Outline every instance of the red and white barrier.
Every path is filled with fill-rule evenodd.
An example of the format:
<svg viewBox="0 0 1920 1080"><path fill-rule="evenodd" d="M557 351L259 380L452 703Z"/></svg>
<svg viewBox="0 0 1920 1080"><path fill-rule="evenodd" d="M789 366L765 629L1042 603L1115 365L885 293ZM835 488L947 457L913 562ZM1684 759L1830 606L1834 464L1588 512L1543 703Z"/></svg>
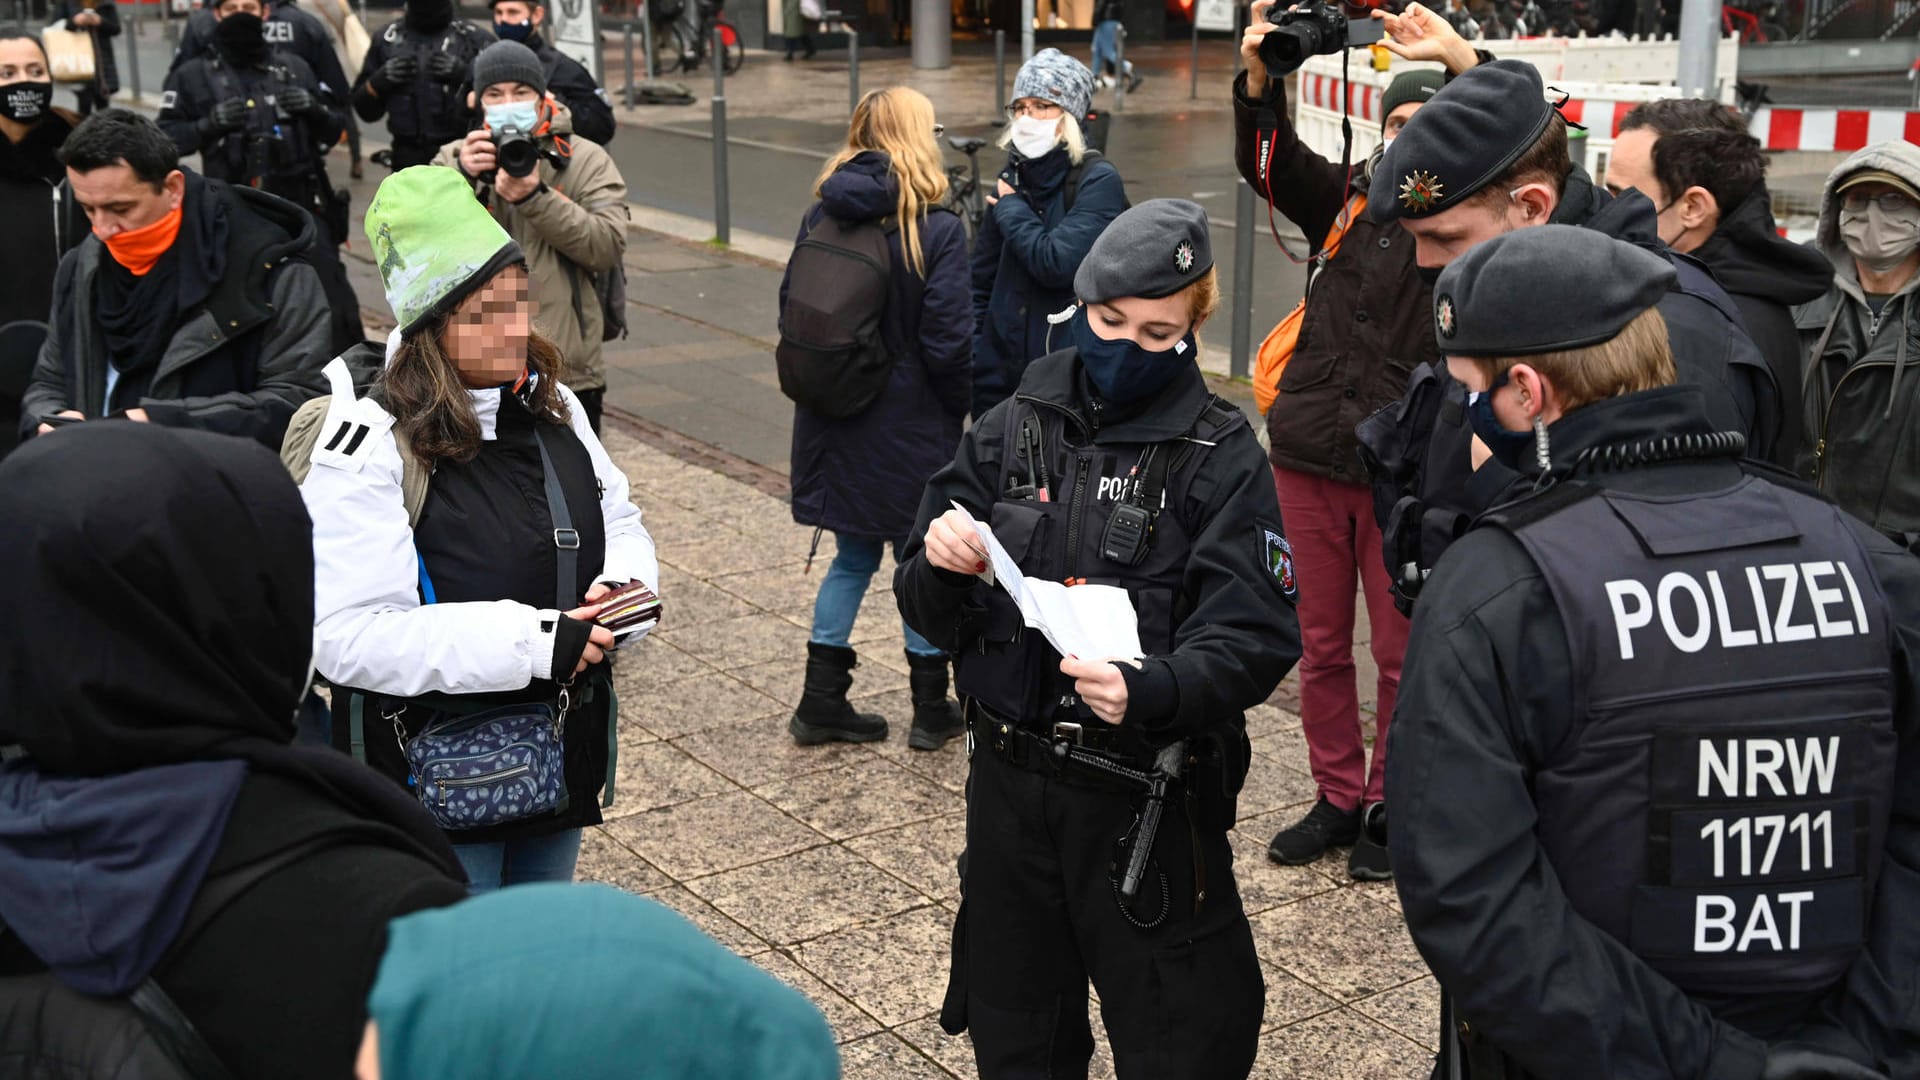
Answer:
<svg viewBox="0 0 1920 1080"><path fill-rule="evenodd" d="M1340 76L1303 72L1300 76L1300 91L1302 104L1336 114L1346 111L1355 121L1368 121L1377 126L1383 119L1381 112L1383 87L1356 79L1348 85L1349 107L1343 111L1340 104L1342 81Z"/></svg>
<svg viewBox="0 0 1920 1080"><path fill-rule="evenodd" d="M1748 129L1768 150L1791 151L1830 151L1851 152L1879 143L1897 140L1920 143L1920 112L1896 109L1812 109L1763 107L1756 112Z"/></svg>

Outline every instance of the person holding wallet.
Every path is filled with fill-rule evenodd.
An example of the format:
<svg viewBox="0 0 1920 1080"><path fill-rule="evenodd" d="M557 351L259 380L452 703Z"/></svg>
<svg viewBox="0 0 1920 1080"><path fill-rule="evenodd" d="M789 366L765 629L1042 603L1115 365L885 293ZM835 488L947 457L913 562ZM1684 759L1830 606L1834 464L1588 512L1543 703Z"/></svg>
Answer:
<svg viewBox="0 0 1920 1080"><path fill-rule="evenodd" d="M407 787L448 832L477 893L518 882L571 880L583 826L597 824L610 800L616 712L609 669L616 643L631 646L657 622L658 563L626 480L593 433L576 396L555 377L564 361L553 344L532 331L527 269L520 249L469 194L466 180L452 168L416 166L385 180L368 210L366 230L398 328L387 344L384 368L366 397L354 396L346 357L328 370L336 390L325 406L302 491L316 526L316 666L334 687L334 743Z"/></svg>

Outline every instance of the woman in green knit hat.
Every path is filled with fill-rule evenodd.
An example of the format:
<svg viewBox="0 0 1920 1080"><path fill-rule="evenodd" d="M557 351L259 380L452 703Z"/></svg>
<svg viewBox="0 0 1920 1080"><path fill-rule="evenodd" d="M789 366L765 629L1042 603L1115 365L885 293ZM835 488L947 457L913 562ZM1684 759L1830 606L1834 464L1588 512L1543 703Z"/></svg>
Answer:
<svg viewBox="0 0 1920 1080"><path fill-rule="evenodd" d="M604 596L634 582L656 590L659 577L653 546L623 477L592 432L574 394L559 382L560 355L532 329L527 273L520 250L449 168L421 166L388 177L366 212L367 233L397 324L372 393L357 401L343 361L328 370L335 386L301 491L315 524L317 668L334 687L335 743L410 789L448 832L477 893L524 881L571 880L583 826L600 823L603 798L610 805L615 714L609 674L616 633L596 622ZM630 647L650 626L622 638Z"/></svg>

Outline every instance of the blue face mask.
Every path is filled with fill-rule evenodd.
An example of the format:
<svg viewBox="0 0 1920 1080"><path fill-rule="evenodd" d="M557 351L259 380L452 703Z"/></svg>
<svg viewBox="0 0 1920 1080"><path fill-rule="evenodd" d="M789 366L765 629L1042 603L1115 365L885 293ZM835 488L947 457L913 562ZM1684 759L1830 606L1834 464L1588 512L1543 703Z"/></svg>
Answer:
<svg viewBox="0 0 1920 1080"><path fill-rule="evenodd" d="M1081 362L1102 399L1112 404L1128 404L1152 397L1196 360L1197 349L1191 331L1166 351L1149 351L1130 339L1104 339L1093 331L1088 308L1082 307L1073 320L1073 335Z"/></svg>
<svg viewBox="0 0 1920 1080"><path fill-rule="evenodd" d="M1506 429L1495 416L1492 406L1493 393L1508 383L1508 374L1503 372L1485 392L1469 392L1467 402L1467 416L1472 430L1489 449L1494 460L1517 471L1536 440L1531 432L1516 432Z"/></svg>
<svg viewBox="0 0 1920 1080"><path fill-rule="evenodd" d="M490 132L498 132L509 126L531 135L539 124L538 102L517 102L509 104L485 106L486 124Z"/></svg>
<svg viewBox="0 0 1920 1080"><path fill-rule="evenodd" d="M516 23L507 23L496 21L492 25L499 40L508 40L523 43L531 36L534 30L531 21Z"/></svg>

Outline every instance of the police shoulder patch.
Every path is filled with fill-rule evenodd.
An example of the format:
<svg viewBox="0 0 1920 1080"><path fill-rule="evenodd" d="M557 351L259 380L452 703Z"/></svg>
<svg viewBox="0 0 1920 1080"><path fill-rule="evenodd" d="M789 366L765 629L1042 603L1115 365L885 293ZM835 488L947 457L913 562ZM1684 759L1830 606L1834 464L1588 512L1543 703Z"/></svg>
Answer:
<svg viewBox="0 0 1920 1080"><path fill-rule="evenodd" d="M1297 601L1297 580L1291 545L1280 530L1263 522L1255 521L1255 531L1263 560L1263 564L1275 585L1289 602Z"/></svg>
<svg viewBox="0 0 1920 1080"><path fill-rule="evenodd" d="M162 93L160 107L161 111L166 111L175 107L177 100L177 92L173 90L167 90Z"/></svg>

